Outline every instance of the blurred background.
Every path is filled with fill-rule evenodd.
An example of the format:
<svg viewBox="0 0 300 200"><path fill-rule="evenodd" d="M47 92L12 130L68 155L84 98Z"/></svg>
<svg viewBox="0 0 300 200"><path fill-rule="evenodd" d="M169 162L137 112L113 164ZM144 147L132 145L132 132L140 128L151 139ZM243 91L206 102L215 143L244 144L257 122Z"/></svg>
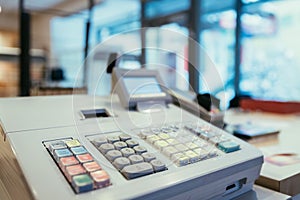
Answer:
<svg viewBox="0 0 300 200"><path fill-rule="evenodd" d="M104 44L106 48L98 52L93 52L94 66L106 65L109 55L114 52L123 54L120 67L131 69L138 68L148 63L159 63L170 67L166 73L173 74L171 79L166 80L170 86L184 90L192 89L197 92L203 93L208 92L218 97L227 104L233 97L245 95L260 99L284 101L300 101L300 81L298 77L300 73L300 25L300 0L144 0L0 0L0 97L39 95L64 94L71 93L75 83L81 93L105 94L95 84L95 77L86 72L84 60L88 54L99 44ZM159 27L173 31L175 34L157 29L149 29L124 33L125 32L143 27ZM222 79L222 83L218 82L214 83L213 63ZM188 41L188 36L200 43L204 51L197 49ZM169 51L150 50L141 48L152 45ZM194 59L196 65L194 70L186 60ZM137 47L135 51L130 50L132 46ZM116 35L121 33L116 39L111 39Z"/></svg>

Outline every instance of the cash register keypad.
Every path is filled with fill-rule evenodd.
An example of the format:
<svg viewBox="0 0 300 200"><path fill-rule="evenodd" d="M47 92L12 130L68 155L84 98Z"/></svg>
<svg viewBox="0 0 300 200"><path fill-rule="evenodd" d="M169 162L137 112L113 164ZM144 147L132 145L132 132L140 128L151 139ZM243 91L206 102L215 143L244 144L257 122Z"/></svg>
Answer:
<svg viewBox="0 0 300 200"><path fill-rule="evenodd" d="M99 135L88 137L91 142L106 158L127 180L133 179L151 174L156 173L167 170L166 164L161 161L152 153L148 152L148 150L137 141L127 134L109 134L107 135Z"/></svg>
<svg viewBox="0 0 300 200"><path fill-rule="evenodd" d="M217 131L206 125L200 125L193 123L188 123L184 124L179 124L175 125L173 124L165 125L160 127L156 127L144 129L138 131L139 136L159 151L165 155L179 167L194 163L205 159L212 158L218 156L223 152L228 153L236 151L240 149L240 145L226 137L222 133Z"/></svg>
<svg viewBox="0 0 300 200"><path fill-rule="evenodd" d="M47 141L42 142L62 172L73 189L76 193L80 193L89 191L109 186L110 184L110 177L102 167L95 161L91 155L81 143L76 139L69 138L63 139Z"/></svg>

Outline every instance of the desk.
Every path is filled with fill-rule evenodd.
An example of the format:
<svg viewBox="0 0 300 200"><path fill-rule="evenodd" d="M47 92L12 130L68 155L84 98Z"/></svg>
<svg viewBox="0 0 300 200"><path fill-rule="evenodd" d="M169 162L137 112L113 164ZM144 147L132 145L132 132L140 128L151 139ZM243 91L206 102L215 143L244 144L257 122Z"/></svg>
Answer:
<svg viewBox="0 0 300 200"><path fill-rule="evenodd" d="M26 182L21 170L13 153L10 147L10 145L8 141L4 142L2 136L0 139L0 199L7 200L13 200L17 199L28 200L33 199L33 197L30 192L29 188Z"/></svg>
<svg viewBox="0 0 300 200"><path fill-rule="evenodd" d="M270 156L275 154L288 153L293 153L298 154L298 157L300 157L300 137L299 133L300 127L300 116L294 115L283 115L259 112L242 112L238 110L230 110L225 113L225 122L229 124L250 123L259 125L264 126L272 127L282 130L277 137L267 137L252 141L252 143L260 149L263 153L265 157ZM293 196L300 193L300 162L293 164L282 166L275 165L265 161L263 165L260 178L258 179L256 183L265 187Z"/></svg>

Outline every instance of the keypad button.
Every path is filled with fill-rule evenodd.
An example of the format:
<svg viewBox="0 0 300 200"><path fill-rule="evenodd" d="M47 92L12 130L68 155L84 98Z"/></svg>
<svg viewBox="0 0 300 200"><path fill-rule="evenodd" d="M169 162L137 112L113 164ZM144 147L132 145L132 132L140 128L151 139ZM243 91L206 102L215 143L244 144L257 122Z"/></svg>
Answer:
<svg viewBox="0 0 300 200"><path fill-rule="evenodd" d="M147 152L147 149L145 147L141 146L137 146L133 147L133 148L137 154L141 154Z"/></svg>
<svg viewBox="0 0 300 200"><path fill-rule="evenodd" d="M121 134L119 137L121 141L125 141L131 139L131 136L127 134Z"/></svg>
<svg viewBox="0 0 300 200"><path fill-rule="evenodd" d="M116 158L121 157L122 157L122 153L120 151L116 150L112 150L108 151L105 155L105 157L111 162L113 162Z"/></svg>
<svg viewBox="0 0 300 200"><path fill-rule="evenodd" d="M119 141L114 143L115 149L120 150L123 148L126 148L127 146L127 144L125 142Z"/></svg>
<svg viewBox="0 0 300 200"><path fill-rule="evenodd" d="M120 157L116 159L115 159L113 163L113 164L118 170L122 170L125 166L127 166L131 164L129 159L125 157Z"/></svg>
<svg viewBox="0 0 300 200"><path fill-rule="evenodd" d="M225 136L221 135L219 135L214 137L213 137L209 139L209 143L210 142L213 144L217 145L219 143L224 142L229 140L229 138Z"/></svg>
<svg viewBox="0 0 300 200"><path fill-rule="evenodd" d="M144 161L142 156L138 155L132 155L128 157L131 163L134 164L139 163Z"/></svg>
<svg viewBox="0 0 300 200"><path fill-rule="evenodd" d="M130 155L134 155L135 153L136 152L132 149L130 148L124 148L120 150L122 151L121 152L124 157L129 157Z"/></svg>
<svg viewBox="0 0 300 200"><path fill-rule="evenodd" d="M101 166L96 162L86 162L88 163L84 163L83 166L88 173L89 171L89 173L94 171L101 170Z"/></svg>
<svg viewBox="0 0 300 200"><path fill-rule="evenodd" d="M199 148L192 150L199 155L199 159L201 160L207 158L208 156L208 154L209 152L203 149Z"/></svg>
<svg viewBox="0 0 300 200"><path fill-rule="evenodd" d="M169 143L168 143L164 140L159 140L155 142L154 141L154 145L157 149L161 150L169 145Z"/></svg>
<svg viewBox="0 0 300 200"><path fill-rule="evenodd" d="M114 143L121 140L120 139L118 136L108 136L107 139L109 143Z"/></svg>
<svg viewBox="0 0 300 200"><path fill-rule="evenodd" d="M152 160L156 159L155 155L152 153L147 152L140 155L143 157L143 158L145 162L150 162Z"/></svg>
<svg viewBox="0 0 300 200"><path fill-rule="evenodd" d="M173 155L172 154L172 159L174 163L178 166L184 166L188 164L189 164L189 157L186 156L182 153L178 153Z"/></svg>
<svg viewBox="0 0 300 200"><path fill-rule="evenodd" d="M160 138L165 140L170 138L171 137L167 134L165 133L162 133L158 134L158 138L159 136Z"/></svg>
<svg viewBox="0 0 300 200"><path fill-rule="evenodd" d="M205 131L203 133L202 131L201 138L202 138L206 140L208 140L213 137L215 136L215 134L211 132Z"/></svg>
<svg viewBox="0 0 300 200"><path fill-rule="evenodd" d="M64 171L67 166L74 165L78 164L79 162L74 156L70 156L68 157L64 157L60 158L59 163L59 164L63 171Z"/></svg>
<svg viewBox="0 0 300 200"><path fill-rule="evenodd" d="M83 154L87 153L87 150L82 146L78 146L80 147L74 147L70 149L73 153L74 154L76 155Z"/></svg>
<svg viewBox="0 0 300 200"><path fill-rule="evenodd" d="M93 190L93 181L90 177L90 176L86 174L81 174L83 175L78 175L73 177L72 179L72 183L74 190L75 188L76 193L80 193L89 191Z"/></svg>
<svg viewBox="0 0 300 200"><path fill-rule="evenodd" d="M140 132L140 134L141 138L145 139L146 137L153 134L149 129L142 129Z"/></svg>
<svg viewBox="0 0 300 200"><path fill-rule="evenodd" d="M157 134L158 134L162 131L158 128L151 128L152 133Z"/></svg>
<svg viewBox="0 0 300 200"><path fill-rule="evenodd" d="M103 170L100 170L93 172L90 174L94 182L95 187L98 188L102 188L107 186L110 185L110 178L108 174Z"/></svg>
<svg viewBox="0 0 300 200"><path fill-rule="evenodd" d="M83 165L78 164L77 165L73 165L69 166L66 167L65 172L67 179L71 182L73 176L86 173L86 170L81 166Z"/></svg>
<svg viewBox="0 0 300 200"><path fill-rule="evenodd" d="M222 142L218 144L218 148L223 151L227 153L228 153L236 151L240 149L240 145L233 141L225 141L227 142Z"/></svg>
<svg viewBox="0 0 300 200"><path fill-rule="evenodd" d="M105 136L101 136L96 138L91 142L97 147L99 147L103 144L107 143L108 142L106 137Z"/></svg>
<svg viewBox="0 0 300 200"><path fill-rule="evenodd" d="M195 163L195 162L199 161L199 155L193 151L192 150L188 150L190 151L187 151L184 153L186 157L187 156L189 158L189 162L191 163Z"/></svg>
<svg viewBox="0 0 300 200"><path fill-rule="evenodd" d="M107 144L102 144L99 148L99 150L102 152L100 153L106 154L108 151L113 150L115 149L114 145L109 143L105 143Z"/></svg>
<svg viewBox="0 0 300 200"><path fill-rule="evenodd" d="M49 149L51 153L54 153L54 150L60 149L67 148L67 147L63 141L54 141L56 142L52 142L49 146Z"/></svg>
<svg viewBox="0 0 300 200"><path fill-rule="evenodd" d="M190 142L186 144L187 147L192 150L200 147L196 144L192 142Z"/></svg>
<svg viewBox="0 0 300 200"><path fill-rule="evenodd" d="M163 149L163 152L166 156L170 157L174 154L181 152L173 146L169 146Z"/></svg>
<svg viewBox="0 0 300 200"><path fill-rule="evenodd" d="M211 157L216 157L217 155L217 151L213 149L214 150L209 151L208 156L208 157L213 158Z"/></svg>
<svg viewBox="0 0 300 200"><path fill-rule="evenodd" d="M166 168L165 164L159 160L155 159L155 160L150 161L150 163L152 166L155 172L164 171Z"/></svg>
<svg viewBox="0 0 300 200"><path fill-rule="evenodd" d="M146 140L150 143L152 144L156 141L160 140L161 138L156 135L149 135L151 136L147 136Z"/></svg>
<svg viewBox="0 0 300 200"><path fill-rule="evenodd" d="M169 144L170 145L175 145L179 144L179 141L173 138L168 139L166 140Z"/></svg>
<svg viewBox="0 0 300 200"><path fill-rule="evenodd" d="M173 146L180 151L183 152L183 151L187 151L188 149L188 147L183 144L180 144Z"/></svg>
<svg viewBox="0 0 300 200"><path fill-rule="evenodd" d="M131 139L129 140L127 140L126 143L128 146L129 147L131 148L140 144L136 141Z"/></svg>
<svg viewBox="0 0 300 200"><path fill-rule="evenodd" d="M54 151L54 156L57 161L59 161L59 159L63 157L72 156L72 154L70 150L68 149L58 149Z"/></svg>
<svg viewBox="0 0 300 200"><path fill-rule="evenodd" d="M76 139L72 140L68 140L64 143L70 148L78 146L81 146L81 143Z"/></svg>
<svg viewBox="0 0 300 200"><path fill-rule="evenodd" d="M93 161L93 157L88 153L86 154L81 154L76 156L76 157L79 161L79 162L83 163Z"/></svg>
<svg viewBox="0 0 300 200"><path fill-rule="evenodd" d="M131 179L139 177L150 174L154 173L153 172L153 168L151 164L144 162L140 163L139 163L127 166L124 167L122 171L121 169L122 174L128 179Z"/></svg>

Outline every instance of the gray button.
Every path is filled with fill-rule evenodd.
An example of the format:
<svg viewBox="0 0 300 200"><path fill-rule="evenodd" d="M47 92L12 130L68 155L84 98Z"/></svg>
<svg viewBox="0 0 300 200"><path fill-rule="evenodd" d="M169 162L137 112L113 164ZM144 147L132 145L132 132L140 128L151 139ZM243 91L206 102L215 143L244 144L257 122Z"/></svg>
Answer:
<svg viewBox="0 0 300 200"><path fill-rule="evenodd" d="M102 152L100 153L106 154L108 151L113 150L114 150L114 145L107 143L103 144L99 147L99 150Z"/></svg>
<svg viewBox="0 0 300 200"><path fill-rule="evenodd" d="M111 150L109 151L105 154L106 158L112 162L117 158L120 157L122 157L122 153L120 151L116 150Z"/></svg>
<svg viewBox="0 0 300 200"><path fill-rule="evenodd" d="M142 156L138 155L132 155L128 157L132 164L140 163L144 161Z"/></svg>
<svg viewBox="0 0 300 200"><path fill-rule="evenodd" d="M120 139L118 136L110 136L108 137L107 138L107 139L109 143L113 143L121 140Z"/></svg>
<svg viewBox="0 0 300 200"><path fill-rule="evenodd" d="M119 134L119 139L120 137L121 141L125 141L131 139L131 136L127 134L121 134L120 136Z"/></svg>
<svg viewBox="0 0 300 200"><path fill-rule="evenodd" d="M150 162L153 167L155 172L157 172L165 170L166 168L165 164L163 163L159 160L155 159L156 160L153 160Z"/></svg>
<svg viewBox="0 0 300 200"><path fill-rule="evenodd" d="M131 139L126 141L127 145L131 148L138 145L139 143L134 140Z"/></svg>
<svg viewBox="0 0 300 200"><path fill-rule="evenodd" d="M135 153L135 151L133 149L129 148L123 148L122 150L121 148L121 153L122 153L124 157L129 157L130 155L134 155Z"/></svg>
<svg viewBox="0 0 300 200"><path fill-rule="evenodd" d="M149 153L147 152L140 155L144 158L144 159L146 162L150 162L150 161L155 159L156 158L154 154L153 153Z"/></svg>
<svg viewBox="0 0 300 200"><path fill-rule="evenodd" d="M137 146L133 147L133 148L137 154L141 154L147 152L147 149L141 146Z"/></svg>
<svg viewBox="0 0 300 200"><path fill-rule="evenodd" d="M91 142L97 147L98 147L102 145L103 144L107 143L107 138L105 136L101 136L96 138Z"/></svg>
<svg viewBox="0 0 300 200"><path fill-rule="evenodd" d="M120 158L116 158L113 163L115 167L119 170L121 170L126 166L130 165L130 160L128 158L122 157L118 157Z"/></svg>
<svg viewBox="0 0 300 200"><path fill-rule="evenodd" d="M151 174L153 173L153 169L151 164L144 162L140 163L134 164L133 165L125 166L121 172L127 179L131 179L146 175Z"/></svg>
<svg viewBox="0 0 300 200"><path fill-rule="evenodd" d="M117 142L115 142L114 145L117 150L120 150L127 147L127 144L125 142L119 141Z"/></svg>
<svg viewBox="0 0 300 200"><path fill-rule="evenodd" d="M54 150L58 149L67 148L67 147L63 141L55 141L57 142L53 142L49 145L49 149L53 154L54 152Z"/></svg>

